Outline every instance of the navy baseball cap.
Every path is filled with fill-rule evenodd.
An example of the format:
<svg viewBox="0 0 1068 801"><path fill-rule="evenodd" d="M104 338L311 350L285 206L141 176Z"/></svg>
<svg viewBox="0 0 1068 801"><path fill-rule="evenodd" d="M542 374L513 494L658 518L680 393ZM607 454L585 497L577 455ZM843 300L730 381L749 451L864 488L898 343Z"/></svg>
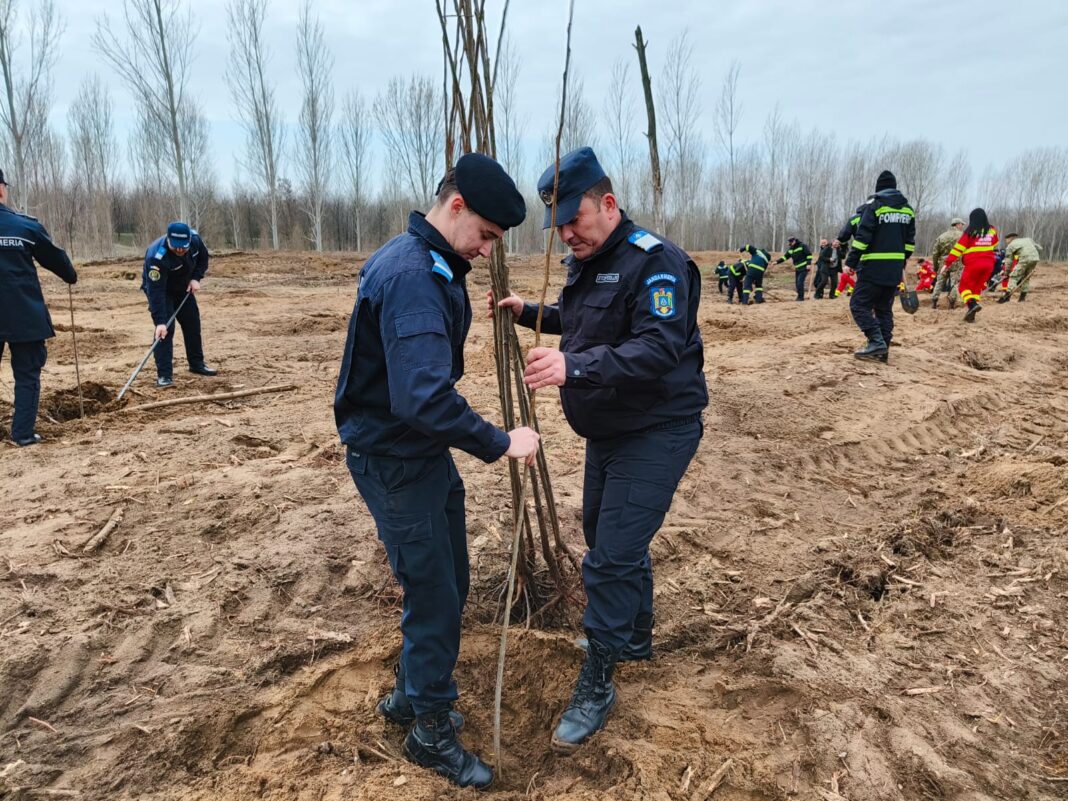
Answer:
<svg viewBox="0 0 1068 801"><path fill-rule="evenodd" d="M561 158L555 223L558 227L572 222L577 215L583 194L606 176L592 148L582 147L570 152ZM548 167L539 179L537 186L540 198L546 206L543 228L549 228L552 224L552 205L555 164Z"/></svg>
<svg viewBox="0 0 1068 801"><path fill-rule="evenodd" d="M187 223L176 221L169 224L167 230L167 241L169 246L174 249L185 248L189 248L191 243L191 229Z"/></svg>
<svg viewBox="0 0 1068 801"><path fill-rule="evenodd" d="M470 210L503 229L513 228L522 223L526 215L526 204L512 179L497 161L481 153L467 153L457 160L454 171L456 187Z"/></svg>

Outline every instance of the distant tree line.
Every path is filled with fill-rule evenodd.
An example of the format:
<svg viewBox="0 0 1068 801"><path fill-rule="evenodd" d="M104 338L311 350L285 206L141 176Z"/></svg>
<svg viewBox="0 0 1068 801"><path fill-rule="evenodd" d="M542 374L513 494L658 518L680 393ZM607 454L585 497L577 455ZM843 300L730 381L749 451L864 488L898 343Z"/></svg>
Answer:
<svg viewBox="0 0 1068 801"><path fill-rule="evenodd" d="M144 246L172 218L187 218L214 248L371 250L403 228L409 209L428 207L444 166L444 76L398 75L370 99L355 88L335 97L334 62L311 0L302 0L293 41L301 87L299 103L279 103L270 68L272 54L262 36L270 0L229 0L227 7L228 60L219 68L246 136L246 148L236 157L231 186L220 185L209 126L188 83L197 25L185 0L125 0L98 20L91 46L120 81L139 118L123 144L113 123L115 102L99 75L86 75L63 121L52 115L54 65L65 28L53 1L0 0L0 157L16 208L43 218L57 240L79 258L111 255L125 246ZM746 140L738 134L746 111L741 66L731 64L712 109L713 130L703 130L702 80L693 62L693 47L684 31L660 54L649 48L661 151L663 232L689 250L732 249L749 242L779 251L791 234L812 243L831 236L872 190L877 172L890 168L919 214L918 252L925 252L951 218L982 204L1002 231L1014 230L1036 238L1049 258L1068 259L1068 147L1032 148L977 176L965 150L950 153L927 139L840 141L829 125L805 129L774 109L765 116L758 139ZM627 213L652 227L656 218L645 134L645 104L634 55L616 61L600 106L590 103L582 76L573 76L565 118L563 147L595 146ZM510 251L539 252L544 244L535 181L551 158L550 122L535 124L518 110L517 86L522 64L506 42L494 87L498 155L528 195L529 220L507 236ZM293 120L285 120L281 108L299 108ZM543 132L534 146L530 131Z"/></svg>

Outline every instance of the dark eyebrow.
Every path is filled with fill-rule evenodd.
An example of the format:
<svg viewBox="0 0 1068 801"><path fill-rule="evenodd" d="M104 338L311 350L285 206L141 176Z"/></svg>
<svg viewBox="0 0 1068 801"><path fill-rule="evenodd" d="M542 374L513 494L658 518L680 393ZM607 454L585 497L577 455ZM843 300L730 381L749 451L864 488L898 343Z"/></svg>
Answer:
<svg viewBox="0 0 1068 801"><path fill-rule="evenodd" d="M500 238L498 234L490 229L484 229L484 236L491 240L496 240Z"/></svg>

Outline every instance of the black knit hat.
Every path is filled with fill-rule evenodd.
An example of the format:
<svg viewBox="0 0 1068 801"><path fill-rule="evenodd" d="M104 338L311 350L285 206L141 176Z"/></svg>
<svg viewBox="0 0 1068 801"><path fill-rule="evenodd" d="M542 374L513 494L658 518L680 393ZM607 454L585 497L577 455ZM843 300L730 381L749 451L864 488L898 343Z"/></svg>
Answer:
<svg viewBox="0 0 1068 801"><path fill-rule="evenodd" d="M896 178L890 170L885 170L880 173L877 179L875 187L875 191L878 192L886 189L897 188Z"/></svg>

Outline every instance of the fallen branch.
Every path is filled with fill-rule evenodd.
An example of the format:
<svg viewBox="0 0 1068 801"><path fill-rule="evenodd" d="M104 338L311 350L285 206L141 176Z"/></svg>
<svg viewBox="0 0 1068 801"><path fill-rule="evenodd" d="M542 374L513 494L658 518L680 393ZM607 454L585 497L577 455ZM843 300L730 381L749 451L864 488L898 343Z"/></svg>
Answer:
<svg viewBox="0 0 1068 801"><path fill-rule="evenodd" d="M715 772L704 786L701 791L694 796L694 801L705 801L710 798L722 782L726 775L733 765L733 759L729 758Z"/></svg>
<svg viewBox="0 0 1068 801"><path fill-rule="evenodd" d="M124 507L120 505L114 511L104 526L83 545L82 549L83 553L90 553L100 547L117 527L122 520L124 515Z"/></svg>
<svg viewBox="0 0 1068 801"><path fill-rule="evenodd" d="M298 387L294 384L284 384L231 392L192 396L158 401L126 407L124 411L140 411L191 403L220 401L262 394L294 390Z"/></svg>

